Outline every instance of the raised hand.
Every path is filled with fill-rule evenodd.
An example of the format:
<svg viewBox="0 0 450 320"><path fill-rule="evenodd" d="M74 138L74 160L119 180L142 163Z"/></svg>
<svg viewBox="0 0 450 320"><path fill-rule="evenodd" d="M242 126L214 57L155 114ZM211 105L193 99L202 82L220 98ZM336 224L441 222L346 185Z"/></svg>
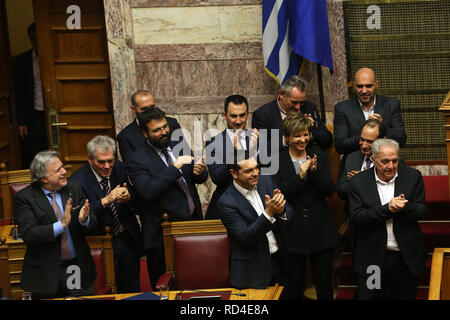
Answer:
<svg viewBox="0 0 450 320"><path fill-rule="evenodd" d="M89 215L90 211L90 207L88 199L86 199L84 204L82 208L80 209L79 216L78 218L80 222L85 222L87 219Z"/></svg>

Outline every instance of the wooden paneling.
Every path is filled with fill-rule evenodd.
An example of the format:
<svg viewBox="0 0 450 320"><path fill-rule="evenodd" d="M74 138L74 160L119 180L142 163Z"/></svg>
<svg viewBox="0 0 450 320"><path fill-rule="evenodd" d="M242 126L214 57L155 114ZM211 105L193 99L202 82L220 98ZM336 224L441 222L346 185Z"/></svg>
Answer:
<svg viewBox="0 0 450 320"><path fill-rule="evenodd" d="M103 1L99 0L92 1L88 0L68 1L40 0L34 2L43 84L46 95L46 107L47 113L54 109L58 117L57 122L66 124L57 128L49 126L49 136L58 137L54 130L59 130L60 142L59 148L54 144L53 149L59 149L62 162L71 164L75 170L87 161L86 143L95 136L100 134L115 137L112 100L103 6ZM67 14L66 10L69 5L76 5L80 7L81 17L81 29L69 30L66 25L66 21L71 14Z"/></svg>

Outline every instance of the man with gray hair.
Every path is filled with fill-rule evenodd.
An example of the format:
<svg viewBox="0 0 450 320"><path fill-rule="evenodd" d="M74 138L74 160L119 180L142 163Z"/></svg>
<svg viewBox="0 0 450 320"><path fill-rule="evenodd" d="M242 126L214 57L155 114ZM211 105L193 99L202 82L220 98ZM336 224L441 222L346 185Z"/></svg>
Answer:
<svg viewBox="0 0 450 320"><path fill-rule="evenodd" d="M424 220L428 213L425 201L425 191L421 173L416 169L404 166L398 166L399 156L399 145L396 141L389 139L378 139L372 145L372 160L375 166L358 174L349 180L351 192L349 199L350 222L354 231L353 244L353 263L357 276L358 287L356 295L356 299L369 300L378 299L411 300L416 299L417 283L417 278L425 269L427 256L427 252L418 220Z"/></svg>
<svg viewBox="0 0 450 320"><path fill-rule="evenodd" d="M67 172L55 151L40 151L32 160L30 168L33 183L16 194L15 199L16 210L15 215L22 238L27 246L22 270L21 289L32 292L33 299L55 298L69 296L91 295L93 291L93 285L97 274L89 247L84 237L84 230L97 227L97 220L95 215L90 214L90 205L80 185L72 181L68 181L66 176Z"/></svg>
<svg viewBox="0 0 450 320"><path fill-rule="evenodd" d="M131 206L131 201L134 190L127 185L127 177L125 165L115 158L116 154L116 143L111 137L98 135L87 143L88 163L77 170L72 174L71 179L77 181L82 185L91 205L92 212L97 217L99 226L97 233L104 234L104 226L109 226L113 234L113 249L117 289L119 293L140 292L139 271L140 273L141 238L139 225Z"/></svg>
<svg viewBox="0 0 450 320"><path fill-rule="evenodd" d="M281 123L288 113L293 112L301 112L306 115L312 124L311 131L313 139L313 143L317 145L322 149L326 149L330 147L333 141L333 137L324 124L321 118L316 105L312 102L307 100L307 83L299 76L295 75L288 79L280 88L278 98L260 107L252 113L252 127L259 129L267 129L267 142L268 154L271 155L271 132L278 133L279 144L279 148L284 147L281 131ZM261 137L265 136L262 133Z"/></svg>

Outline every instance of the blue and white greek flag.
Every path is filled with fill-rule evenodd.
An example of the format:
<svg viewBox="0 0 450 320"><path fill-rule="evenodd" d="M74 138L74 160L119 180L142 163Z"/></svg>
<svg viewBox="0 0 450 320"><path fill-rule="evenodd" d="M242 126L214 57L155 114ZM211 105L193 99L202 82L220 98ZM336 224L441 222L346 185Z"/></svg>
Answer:
<svg viewBox="0 0 450 320"><path fill-rule="evenodd" d="M332 73L333 67L328 22L328 18L326 4L326 0L263 0L263 28L263 58L266 71L282 85L286 80L292 76L298 74L301 64L302 59L304 58L328 67Z"/></svg>

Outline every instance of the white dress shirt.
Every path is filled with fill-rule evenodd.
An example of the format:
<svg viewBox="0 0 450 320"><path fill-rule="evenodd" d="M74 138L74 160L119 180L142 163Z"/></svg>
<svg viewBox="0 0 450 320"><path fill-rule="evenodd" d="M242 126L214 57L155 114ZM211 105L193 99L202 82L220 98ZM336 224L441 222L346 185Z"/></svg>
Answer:
<svg viewBox="0 0 450 320"><path fill-rule="evenodd" d="M376 97L375 95L373 104L369 110L368 110L364 107L358 97L358 101L360 106L361 106L364 116L366 120L367 121L369 117L370 116L374 114L374 110L376 103Z"/></svg>
<svg viewBox="0 0 450 320"><path fill-rule="evenodd" d="M271 217L265 213L265 209L256 187L251 191L241 187L233 179L233 183L237 190L248 200L255 210L259 216L262 214L273 224L277 220L273 217ZM278 247L276 239L272 231L266 233L269 245L269 250L271 255L278 251Z"/></svg>
<svg viewBox="0 0 450 320"><path fill-rule="evenodd" d="M377 188L381 203L383 205L387 204L394 197L395 185L395 180L398 176L398 172L389 182L382 181L377 175L376 170L374 170L375 174L375 177ZM393 232L393 219L386 220L387 236L387 242L386 246L387 250L399 251L399 248Z"/></svg>
<svg viewBox="0 0 450 320"><path fill-rule="evenodd" d="M247 150L246 141L246 135L245 128L243 131L242 129L238 136L238 141L240 144L243 150ZM234 146L234 142L235 130L233 129L228 129L228 128L226 129L228 137L230 138Z"/></svg>
<svg viewBox="0 0 450 320"><path fill-rule="evenodd" d="M365 156L363 160L362 165L360 171L364 171L369 169L373 167L374 165L372 160L368 169L366 166L366 159L369 158L371 158L366 156Z"/></svg>

